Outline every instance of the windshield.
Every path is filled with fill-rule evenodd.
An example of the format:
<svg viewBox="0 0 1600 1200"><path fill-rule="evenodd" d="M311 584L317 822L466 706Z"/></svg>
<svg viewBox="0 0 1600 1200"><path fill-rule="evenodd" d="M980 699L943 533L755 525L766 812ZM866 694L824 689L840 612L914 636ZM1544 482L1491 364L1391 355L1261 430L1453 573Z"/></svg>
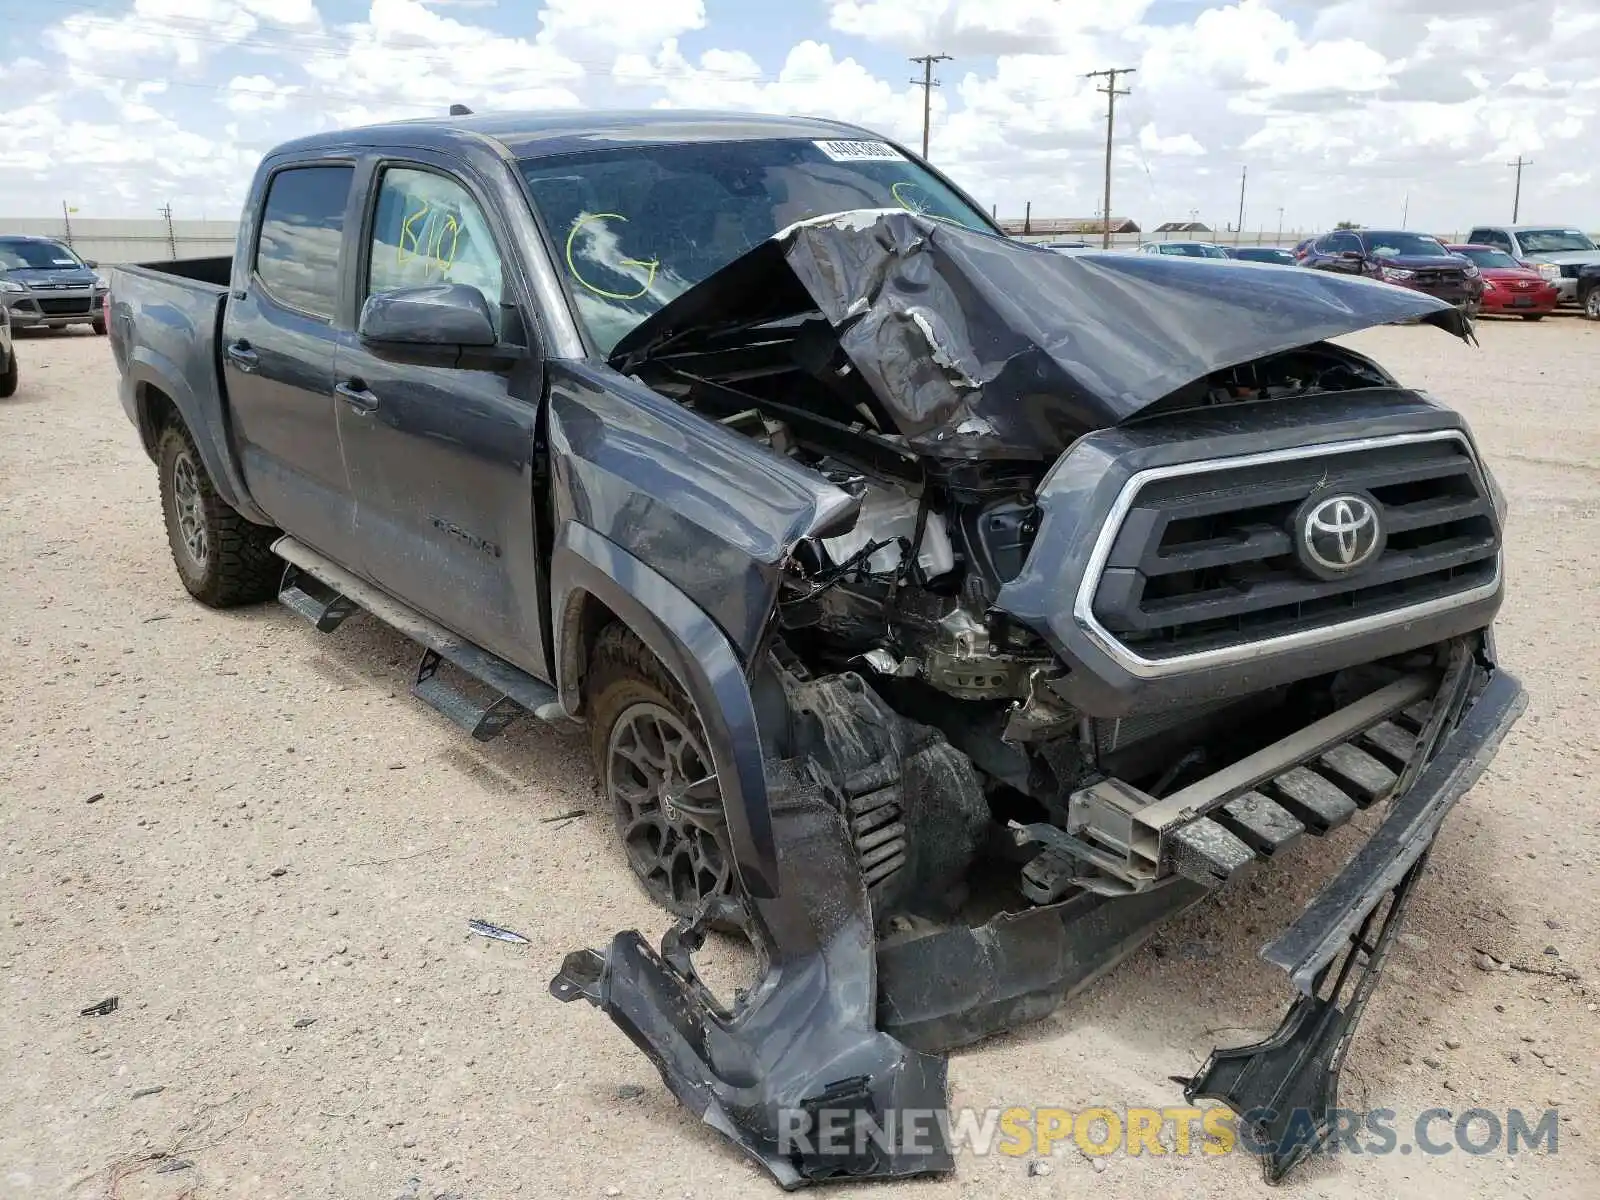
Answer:
<svg viewBox="0 0 1600 1200"><path fill-rule="evenodd" d="M604 354L637 325L693 285L796 221L851 209L898 207L989 233L991 226L946 184L884 142L774 139L634 147L525 160L519 164L587 331Z"/></svg>
<svg viewBox="0 0 1600 1200"><path fill-rule="evenodd" d="M55 242L14 239L0 239L0 269L39 269L78 268L83 265L71 249Z"/></svg>
<svg viewBox="0 0 1600 1200"><path fill-rule="evenodd" d="M1221 247L1207 244L1195 243L1170 243L1161 245L1161 253L1194 257L1219 258L1225 258L1229 256Z"/></svg>
<svg viewBox="0 0 1600 1200"><path fill-rule="evenodd" d="M1372 255L1380 258L1403 257L1448 257L1442 243L1430 236L1401 232L1369 232L1363 234Z"/></svg>
<svg viewBox="0 0 1600 1200"><path fill-rule="evenodd" d="M1521 264L1509 254L1500 250L1488 248L1462 247L1451 252L1469 260L1481 268L1518 268Z"/></svg>
<svg viewBox="0 0 1600 1200"><path fill-rule="evenodd" d="M1597 247L1581 230L1552 228L1546 229L1517 231L1516 236L1525 254L1594 251Z"/></svg>

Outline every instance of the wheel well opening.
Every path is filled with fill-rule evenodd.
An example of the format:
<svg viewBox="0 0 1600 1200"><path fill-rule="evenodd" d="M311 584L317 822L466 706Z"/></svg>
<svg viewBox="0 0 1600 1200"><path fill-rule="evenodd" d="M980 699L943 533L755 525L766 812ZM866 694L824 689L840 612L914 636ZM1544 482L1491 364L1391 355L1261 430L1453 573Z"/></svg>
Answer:
<svg viewBox="0 0 1600 1200"><path fill-rule="evenodd" d="M137 387L136 398L139 430L144 447L151 457L155 458L157 442L163 429L170 424L181 424L182 420L173 401L161 390L147 383L142 383Z"/></svg>
<svg viewBox="0 0 1600 1200"><path fill-rule="evenodd" d="M619 623L620 619L606 604L591 593L584 592L569 601L564 619L562 660L560 664L560 688L563 695L571 697L575 716L583 711L582 685L594 646L602 630L612 623Z"/></svg>

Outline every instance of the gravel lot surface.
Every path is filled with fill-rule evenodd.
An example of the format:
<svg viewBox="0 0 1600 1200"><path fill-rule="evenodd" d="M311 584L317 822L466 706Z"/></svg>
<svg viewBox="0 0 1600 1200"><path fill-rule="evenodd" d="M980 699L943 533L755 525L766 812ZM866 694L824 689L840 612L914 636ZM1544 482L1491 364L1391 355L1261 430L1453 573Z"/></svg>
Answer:
<svg viewBox="0 0 1600 1200"><path fill-rule="evenodd" d="M597 805L580 737L530 724L478 746L407 695L416 648L364 616L325 637L276 605L219 614L189 601L168 558L151 466L115 400L115 372L105 341L84 333L19 339L21 391L0 405L0 637L0 1197L278 1198L763 1197L779 1194L729 1147L680 1111L644 1058L595 1010L552 1002L545 986L563 953L632 926L656 937L667 922L637 891ZM1596 939L1600 747L1600 324L1485 322L1476 351L1428 328L1383 329L1353 340L1412 385L1426 387L1467 411L1514 506L1500 656L1528 684L1533 704L1488 774L1446 825L1386 978L1361 1025L1345 1074L1345 1103L1395 1109L1401 1144L1423 1109L1561 1109L1557 1154L1343 1154L1300 1170L1275 1197L1595 1197L1600 1164L1600 939ZM1204 904L1049 1020L954 1056L954 1105L1179 1105L1171 1075L1192 1072L1213 1044L1252 1041L1277 1024L1288 989L1254 953L1358 842L1352 827ZM1026 1158L966 1156L950 1180L830 1190L830 1197L1269 1195L1249 1157L1087 1157L1067 1143L1037 1175ZM473 916L525 932L526 948L467 936ZM78 1010L114 995L116 1013L84 1018ZM1480 949L1515 969L1480 969Z"/></svg>

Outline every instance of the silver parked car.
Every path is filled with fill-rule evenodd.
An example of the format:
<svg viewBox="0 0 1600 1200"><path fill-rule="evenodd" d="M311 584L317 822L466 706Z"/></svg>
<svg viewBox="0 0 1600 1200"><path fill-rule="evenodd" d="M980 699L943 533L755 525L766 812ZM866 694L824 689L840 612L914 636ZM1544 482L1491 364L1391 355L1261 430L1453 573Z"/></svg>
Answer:
<svg viewBox="0 0 1600 1200"><path fill-rule="evenodd" d="M0 235L0 302L8 309L15 328L55 328L77 324L91 325L97 334L105 334L104 300L107 288L104 280L95 272L96 262L80 258L68 245L50 238L30 236Z"/></svg>
<svg viewBox="0 0 1600 1200"><path fill-rule="evenodd" d="M1203 241L1188 240L1186 241L1164 241L1143 243L1138 248L1140 253L1217 259L1226 261L1230 257L1227 250L1220 245Z"/></svg>

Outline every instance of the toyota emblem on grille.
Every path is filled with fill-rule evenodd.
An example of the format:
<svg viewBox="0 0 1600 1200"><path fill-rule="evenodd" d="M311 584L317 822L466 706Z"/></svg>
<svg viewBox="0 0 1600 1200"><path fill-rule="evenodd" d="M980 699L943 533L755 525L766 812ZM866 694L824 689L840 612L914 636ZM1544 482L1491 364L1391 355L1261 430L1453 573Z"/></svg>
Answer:
<svg viewBox="0 0 1600 1200"><path fill-rule="evenodd" d="M1294 521L1296 552L1301 564L1314 575L1329 580L1344 578L1366 567L1380 556L1386 543L1386 533L1377 503L1369 497L1356 493L1323 494L1311 496L1300 508Z"/></svg>

